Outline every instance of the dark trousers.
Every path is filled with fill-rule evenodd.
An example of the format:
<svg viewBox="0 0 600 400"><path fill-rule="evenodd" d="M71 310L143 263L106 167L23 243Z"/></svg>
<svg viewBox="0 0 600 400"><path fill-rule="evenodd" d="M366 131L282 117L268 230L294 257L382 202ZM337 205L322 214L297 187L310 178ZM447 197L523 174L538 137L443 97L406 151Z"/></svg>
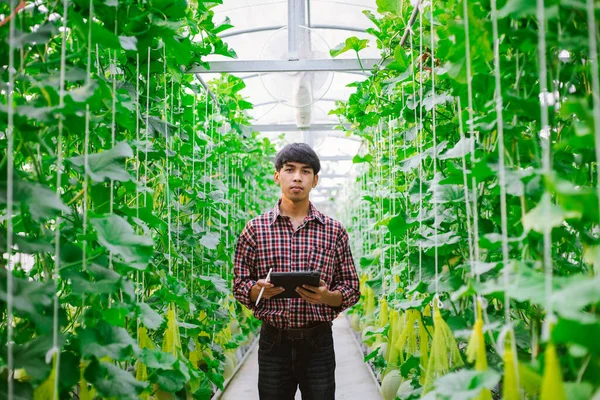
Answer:
<svg viewBox="0 0 600 400"><path fill-rule="evenodd" d="M260 335L258 355L259 371L259 380L258 387L261 400L293 400L299 385L303 400L335 400L335 357L331 327L327 329L321 329L313 335L299 339L291 339L283 332L267 327L263 324Z"/></svg>

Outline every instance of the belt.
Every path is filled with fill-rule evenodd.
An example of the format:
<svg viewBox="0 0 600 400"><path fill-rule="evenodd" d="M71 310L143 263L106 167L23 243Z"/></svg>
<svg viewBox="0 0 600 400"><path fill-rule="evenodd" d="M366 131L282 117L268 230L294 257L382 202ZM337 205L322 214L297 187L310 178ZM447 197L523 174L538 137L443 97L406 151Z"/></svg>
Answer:
<svg viewBox="0 0 600 400"><path fill-rule="evenodd" d="M332 322L318 322L311 326L303 328L285 329L281 329L271 325L265 322L262 323L262 328L273 333L281 337L286 337L289 339L303 339L309 337L315 336L321 333L331 332Z"/></svg>

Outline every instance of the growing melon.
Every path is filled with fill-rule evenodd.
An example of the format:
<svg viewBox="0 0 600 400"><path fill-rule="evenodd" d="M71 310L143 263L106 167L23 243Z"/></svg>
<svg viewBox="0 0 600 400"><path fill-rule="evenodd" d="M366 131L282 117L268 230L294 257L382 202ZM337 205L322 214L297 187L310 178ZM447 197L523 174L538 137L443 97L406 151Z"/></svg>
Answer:
<svg viewBox="0 0 600 400"><path fill-rule="evenodd" d="M368 344L366 345L371 346L373 344L375 340L375 336L371 335L367 336L368 332L373 332L376 330L375 329L371 324L363 329L361 337L363 343Z"/></svg>
<svg viewBox="0 0 600 400"><path fill-rule="evenodd" d="M357 332L360 331L361 326L360 325L360 316L357 314L352 314L350 318L350 325L353 330Z"/></svg>
<svg viewBox="0 0 600 400"><path fill-rule="evenodd" d="M230 379L233 375L235 368L234 356L230 354L226 354L225 357L224 369L223 376L225 380Z"/></svg>
<svg viewBox="0 0 600 400"><path fill-rule="evenodd" d="M236 319L232 319L230 323L230 330L232 334L233 335L237 335L242 333L242 332L240 328L239 323Z"/></svg>
<svg viewBox="0 0 600 400"><path fill-rule="evenodd" d="M384 400L393 400L396 398L398 390L401 385L402 381L402 377L399 370L393 369L386 374L381 384L381 390L382 396Z"/></svg>

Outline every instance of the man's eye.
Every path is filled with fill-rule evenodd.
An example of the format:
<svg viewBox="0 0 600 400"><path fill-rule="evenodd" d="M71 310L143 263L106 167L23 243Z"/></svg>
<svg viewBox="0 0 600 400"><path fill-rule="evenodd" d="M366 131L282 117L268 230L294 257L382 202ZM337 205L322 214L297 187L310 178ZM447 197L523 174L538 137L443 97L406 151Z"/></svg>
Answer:
<svg viewBox="0 0 600 400"><path fill-rule="evenodd" d="M308 174L311 172L307 170L304 170L303 172L304 174Z"/></svg>
<svg viewBox="0 0 600 400"><path fill-rule="evenodd" d="M291 168L286 168L285 171L290 172L291 170Z"/></svg>

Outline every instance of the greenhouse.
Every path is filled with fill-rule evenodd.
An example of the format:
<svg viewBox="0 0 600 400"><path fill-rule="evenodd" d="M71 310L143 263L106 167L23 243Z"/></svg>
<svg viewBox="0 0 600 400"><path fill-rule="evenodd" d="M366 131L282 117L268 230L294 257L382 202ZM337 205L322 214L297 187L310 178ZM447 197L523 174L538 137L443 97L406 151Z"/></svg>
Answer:
<svg viewBox="0 0 600 400"><path fill-rule="evenodd" d="M357 399L600 400L600 70L598 63L600 0L7 0L0 3L0 226L1 263L0 274L0 399Z"/></svg>

